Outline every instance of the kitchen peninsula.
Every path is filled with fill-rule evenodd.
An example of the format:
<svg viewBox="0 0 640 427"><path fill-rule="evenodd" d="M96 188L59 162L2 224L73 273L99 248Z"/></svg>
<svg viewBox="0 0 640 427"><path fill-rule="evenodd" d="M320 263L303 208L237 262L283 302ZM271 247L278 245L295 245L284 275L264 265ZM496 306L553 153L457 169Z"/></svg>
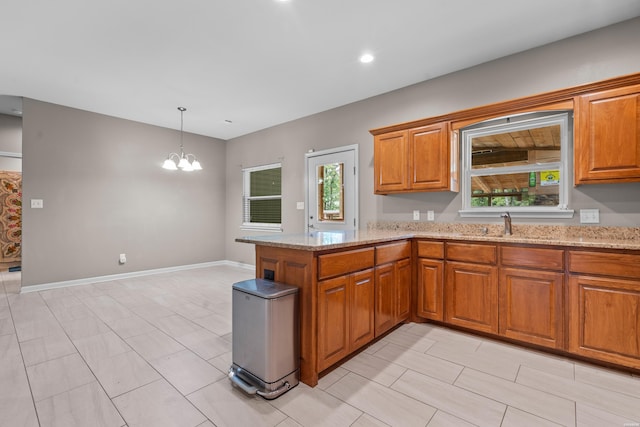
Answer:
<svg viewBox="0 0 640 427"><path fill-rule="evenodd" d="M498 224L389 223L377 225L368 230L246 237L235 240L256 245L256 277L267 278L298 287L301 354L301 381L316 386L319 375L403 322L434 322L535 347L636 371L640 370L640 227L600 227L519 225L512 236L504 236Z"/></svg>

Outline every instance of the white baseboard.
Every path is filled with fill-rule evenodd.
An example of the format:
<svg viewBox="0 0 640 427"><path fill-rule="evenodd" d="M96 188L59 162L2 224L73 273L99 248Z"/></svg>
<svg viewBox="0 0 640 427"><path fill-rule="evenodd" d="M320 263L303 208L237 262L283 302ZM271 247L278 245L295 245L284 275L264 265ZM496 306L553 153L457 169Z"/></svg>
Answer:
<svg viewBox="0 0 640 427"><path fill-rule="evenodd" d="M225 265L247 269L255 271L255 266L250 264L246 264L233 261L222 260L218 261L170 267L109 275L49 283L26 286L22 287L20 293L26 293L53 289L67 287L84 285L123 279L160 274L168 273L201 268L205 268Z"/></svg>

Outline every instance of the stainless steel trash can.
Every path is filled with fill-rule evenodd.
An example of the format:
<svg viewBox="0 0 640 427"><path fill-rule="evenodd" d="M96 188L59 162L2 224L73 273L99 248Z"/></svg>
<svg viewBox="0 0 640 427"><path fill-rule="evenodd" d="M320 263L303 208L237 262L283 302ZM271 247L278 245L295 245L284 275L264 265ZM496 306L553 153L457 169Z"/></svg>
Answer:
<svg viewBox="0 0 640 427"><path fill-rule="evenodd" d="M228 375L233 384L250 394L258 394L267 399L274 399L299 383L299 340L298 317L298 288L288 285L262 279L252 279L233 284L232 295L232 363Z"/></svg>

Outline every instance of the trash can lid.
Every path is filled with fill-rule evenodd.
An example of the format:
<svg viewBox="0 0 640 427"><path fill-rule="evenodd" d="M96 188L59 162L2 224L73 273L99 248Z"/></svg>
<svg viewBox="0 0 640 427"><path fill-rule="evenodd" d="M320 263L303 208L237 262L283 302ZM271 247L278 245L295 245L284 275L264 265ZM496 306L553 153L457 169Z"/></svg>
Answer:
<svg viewBox="0 0 640 427"><path fill-rule="evenodd" d="M272 281L258 278L235 283L233 289L254 295L263 298L268 299L279 298L291 294L297 293L298 289L297 287Z"/></svg>

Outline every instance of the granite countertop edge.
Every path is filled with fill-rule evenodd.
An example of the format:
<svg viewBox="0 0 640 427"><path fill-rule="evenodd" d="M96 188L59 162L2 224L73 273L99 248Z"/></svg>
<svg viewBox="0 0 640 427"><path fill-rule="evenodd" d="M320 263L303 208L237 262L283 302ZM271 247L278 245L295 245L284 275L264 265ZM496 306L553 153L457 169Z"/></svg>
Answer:
<svg viewBox="0 0 640 427"><path fill-rule="evenodd" d="M593 229L580 233L580 229L572 230L567 227L553 228L546 230L537 227L525 230L519 235L516 230L512 236L504 236L494 227L479 227L475 225L471 228L465 227L445 231L441 230L370 229L351 232L332 231L294 234L284 234L264 236L250 236L238 238L235 241L273 247L312 251L321 251L397 241L406 239L419 238L443 240L495 243L508 243L534 245L566 247L629 250L640 250L640 238L636 238L636 233L640 232L637 228L629 228L611 231L611 227L603 227L595 233ZM532 230L543 231L536 234Z"/></svg>

